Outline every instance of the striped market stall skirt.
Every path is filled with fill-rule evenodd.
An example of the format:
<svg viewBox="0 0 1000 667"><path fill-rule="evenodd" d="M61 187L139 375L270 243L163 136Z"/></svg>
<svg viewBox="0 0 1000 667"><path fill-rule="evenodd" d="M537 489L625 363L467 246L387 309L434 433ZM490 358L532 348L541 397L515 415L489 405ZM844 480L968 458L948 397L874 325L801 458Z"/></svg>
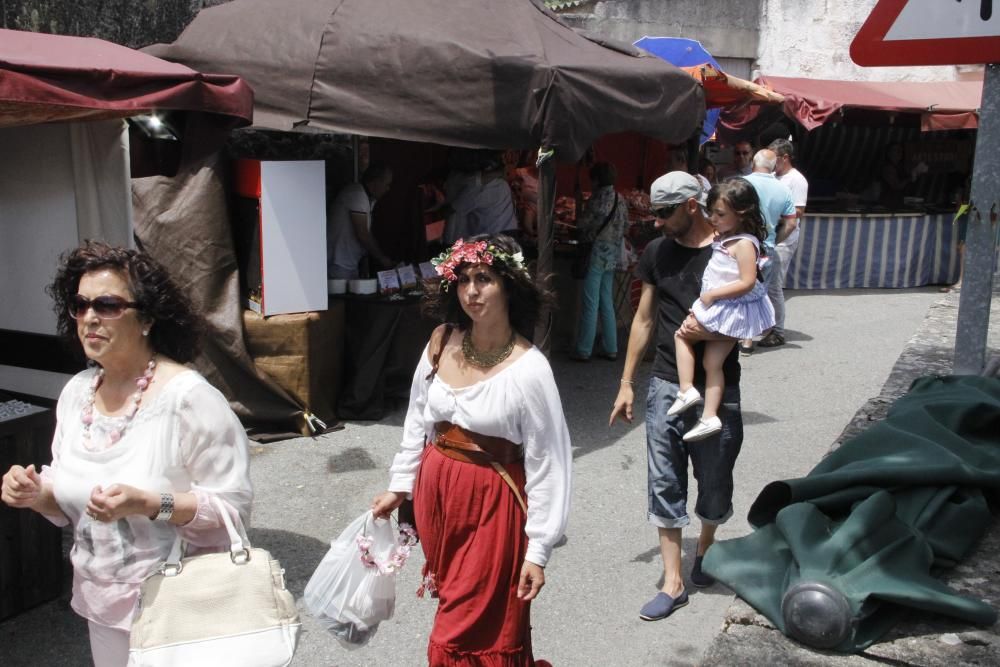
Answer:
<svg viewBox="0 0 1000 667"><path fill-rule="evenodd" d="M785 286L789 289L908 288L934 284L952 284L959 278L959 260L958 251L959 225L952 222L953 214L877 216L825 215L807 215L802 221L798 248L789 268Z"/></svg>

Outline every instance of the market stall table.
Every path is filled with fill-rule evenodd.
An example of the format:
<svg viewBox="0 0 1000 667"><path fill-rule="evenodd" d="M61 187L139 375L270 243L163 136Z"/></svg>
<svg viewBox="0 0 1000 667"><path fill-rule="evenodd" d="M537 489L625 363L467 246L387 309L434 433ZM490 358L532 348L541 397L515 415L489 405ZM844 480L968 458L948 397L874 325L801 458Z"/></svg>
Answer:
<svg viewBox="0 0 1000 667"><path fill-rule="evenodd" d="M341 419L376 420L384 417L390 407L387 399L408 397L414 370L436 324L420 316L420 295L411 295L398 299L380 296L344 294L330 296L331 307L336 303L343 303L345 311L344 368L337 413Z"/></svg>
<svg viewBox="0 0 1000 667"><path fill-rule="evenodd" d="M14 509L0 502L0 620L21 612L58 597L62 590L62 562L61 531L38 513L22 509ZM37 469L51 461L51 444L55 428L54 411L17 400L7 400L7 395L0 395L0 470L6 471L14 464L23 465L34 464Z"/></svg>
<svg viewBox="0 0 1000 667"><path fill-rule="evenodd" d="M841 213L807 214L802 221L798 250L790 265L785 287L789 289L909 288L935 284L952 284L958 280L960 268L958 253L959 225L953 222L954 214L950 213L914 213L861 214Z"/></svg>

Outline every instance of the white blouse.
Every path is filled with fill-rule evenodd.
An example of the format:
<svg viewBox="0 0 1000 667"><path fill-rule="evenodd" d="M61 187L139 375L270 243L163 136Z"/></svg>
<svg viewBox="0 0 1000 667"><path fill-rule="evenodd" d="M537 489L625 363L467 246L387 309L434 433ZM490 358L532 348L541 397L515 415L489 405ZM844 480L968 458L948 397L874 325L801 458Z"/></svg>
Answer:
<svg viewBox="0 0 1000 667"><path fill-rule="evenodd" d="M193 547L212 549L229 546L230 540L210 496L219 498L248 525L252 496L246 433L223 395L194 370L186 370L173 377L149 403L144 402L118 442L95 451L84 447L82 415L96 370L91 368L74 376L62 391L57 406L57 428L52 446L53 462L42 470L42 479L52 484L57 503L74 528L74 543L71 553L74 574L72 608L83 617L106 626L129 630L140 583L165 560L178 534ZM94 486L108 487L118 482L153 492L193 492L199 501L195 518L181 527L135 514L111 523L95 522L84 512ZM108 443L107 432L123 425L124 417L108 417L95 410L91 431L93 444ZM64 517L49 517L54 524L66 525Z"/></svg>
<svg viewBox="0 0 1000 667"><path fill-rule="evenodd" d="M570 506L572 456L569 435L557 387L548 360L537 348L533 347L521 357L495 375L467 387L453 388L435 374L432 380L426 379L432 368L426 347L414 375L400 452L396 454L391 469L390 491L411 494L425 443L435 437L434 423L447 421L473 432L503 438L524 446L527 502L526 534L529 538L526 559L541 566L547 563L554 545L562 536L566 526Z"/></svg>

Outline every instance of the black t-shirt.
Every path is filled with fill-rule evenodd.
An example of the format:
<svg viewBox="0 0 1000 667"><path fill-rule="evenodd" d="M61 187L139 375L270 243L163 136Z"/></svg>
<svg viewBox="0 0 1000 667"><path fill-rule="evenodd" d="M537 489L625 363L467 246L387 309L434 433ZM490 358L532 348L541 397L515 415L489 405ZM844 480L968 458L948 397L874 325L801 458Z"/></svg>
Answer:
<svg viewBox="0 0 1000 667"><path fill-rule="evenodd" d="M642 281L656 287L657 307L656 352L652 370L654 376L673 383L678 383L674 335L687 316L691 307L700 295L702 275L712 255L711 245L700 248L692 248L681 245L674 240L663 237L654 240L647 245L641 257L636 274ZM741 371L735 344L723 367L727 386L739 385ZM700 343L695 346L696 354L695 385L704 387L705 377L702 361L704 344Z"/></svg>

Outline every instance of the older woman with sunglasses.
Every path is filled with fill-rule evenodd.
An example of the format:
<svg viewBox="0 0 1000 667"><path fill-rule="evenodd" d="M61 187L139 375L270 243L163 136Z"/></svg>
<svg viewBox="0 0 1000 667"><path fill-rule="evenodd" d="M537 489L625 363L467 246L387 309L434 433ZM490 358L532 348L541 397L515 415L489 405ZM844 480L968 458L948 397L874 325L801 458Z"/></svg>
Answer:
<svg viewBox="0 0 1000 667"><path fill-rule="evenodd" d="M88 620L93 661L98 667L126 665L130 627L141 582L165 560L178 535L195 549L212 550L228 547L229 538L213 497L233 518L248 519L252 497L246 434L224 397L196 372L183 366L197 354L201 322L188 300L158 263L142 252L89 242L65 255L50 292L56 303L59 333L88 358L89 368L72 378L59 397L51 466L14 466L3 476L1 498L10 507L33 509L57 525L72 525L73 609Z"/></svg>

